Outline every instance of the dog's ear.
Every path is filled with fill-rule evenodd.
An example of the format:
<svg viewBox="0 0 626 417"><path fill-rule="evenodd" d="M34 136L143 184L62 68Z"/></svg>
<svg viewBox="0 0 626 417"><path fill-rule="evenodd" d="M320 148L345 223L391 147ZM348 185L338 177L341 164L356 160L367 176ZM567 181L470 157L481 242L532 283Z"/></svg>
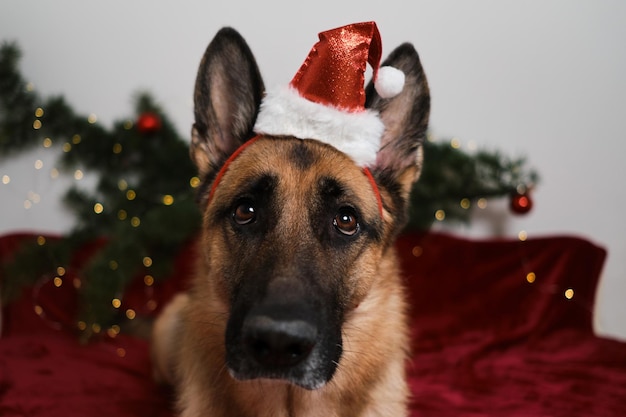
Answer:
<svg viewBox="0 0 626 417"><path fill-rule="evenodd" d="M193 126L190 154L200 173L204 178L217 171L229 156L243 143L251 137L258 110L264 91L262 78L252 52L243 38L237 31L231 28L223 28L216 35L207 48L200 64L196 80L194 95L194 106L195 122Z"/></svg>
<svg viewBox="0 0 626 417"><path fill-rule="evenodd" d="M422 146L426 136L430 110L430 96L428 84L417 52L411 44L405 43L395 49L381 66L391 66L401 70L405 75L405 84L401 93L389 99L383 99L376 92L372 82L366 87L366 107L378 111L385 126L385 130L375 164L371 169L380 185L391 195L394 207L398 215L405 211L410 191L414 182L418 179L421 168L422 158Z"/></svg>

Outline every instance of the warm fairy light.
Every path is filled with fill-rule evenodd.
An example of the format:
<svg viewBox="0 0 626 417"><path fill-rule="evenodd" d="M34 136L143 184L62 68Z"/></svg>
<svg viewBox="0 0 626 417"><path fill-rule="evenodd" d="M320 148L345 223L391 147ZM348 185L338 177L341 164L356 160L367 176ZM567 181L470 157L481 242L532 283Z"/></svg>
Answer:
<svg viewBox="0 0 626 417"><path fill-rule="evenodd" d="M102 204L101 203L97 203L95 204L94 205L94 212L97 214L101 214L103 212L104 208Z"/></svg>
<svg viewBox="0 0 626 417"><path fill-rule="evenodd" d="M131 189L126 192L126 198L130 201L134 200L136 197L136 192L133 190Z"/></svg>
<svg viewBox="0 0 626 417"><path fill-rule="evenodd" d="M470 151L474 151L477 150L477 145L476 141L472 140L470 140L467 145L467 147Z"/></svg>
<svg viewBox="0 0 626 417"><path fill-rule="evenodd" d="M53 142L52 141L51 139L47 137L43 141L43 147L48 148L50 148L51 147Z"/></svg>
<svg viewBox="0 0 626 417"><path fill-rule="evenodd" d="M139 218L135 216L136 217L132 217L130 222L133 227L137 227L139 226L141 222Z"/></svg>
<svg viewBox="0 0 626 417"><path fill-rule="evenodd" d="M485 209L487 206L487 199L483 198L479 198L477 201L477 206L481 209Z"/></svg>
<svg viewBox="0 0 626 417"><path fill-rule="evenodd" d="M420 257L423 253L423 248L420 246L414 246L412 250L412 255L415 257Z"/></svg>
<svg viewBox="0 0 626 417"><path fill-rule="evenodd" d="M78 134L74 134L72 138L72 143L74 144L78 144L80 143L82 139L80 135Z"/></svg>
<svg viewBox="0 0 626 417"><path fill-rule="evenodd" d="M173 204L174 200L173 196L169 195L164 195L162 199L163 204L168 206Z"/></svg>
<svg viewBox="0 0 626 417"><path fill-rule="evenodd" d="M63 280L59 277L58 276L54 278L53 281L54 286L57 287L57 288L62 286L63 282Z"/></svg>
<svg viewBox="0 0 626 417"><path fill-rule="evenodd" d="M122 209L118 211L117 216L119 220L125 220L127 217L127 212L124 210Z"/></svg>
<svg viewBox="0 0 626 417"><path fill-rule="evenodd" d="M119 333L120 332L113 327L112 327L108 329L107 330L107 335L112 338L116 338Z"/></svg>
<svg viewBox="0 0 626 417"><path fill-rule="evenodd" d="M122 151L122 145L119 143L115 143L113 147L113 153L116 154L120 154Z"/></svg>
<svg viewBox="0 0 626 417"><path fill-rule="evenodd" d="M126 316L129 320L133 320L136 316L136 312L132 309L127 309L126 312Z"/></svg>
<svg viewBox="0 0 626 417"><path fill-rule="evenodd" d="M157 308L158 304L156 300L152 299L148 301L147 300L146 306L149 310L153 311Z"/></svg>
<svg viewBox="0 0 626 417"><path fill-rule="evenodd" d="M66 269L64 267L60 266L58 267L57 268L57 274L60 276L64 276L66 273Z"/></svg>
<svg viewBox="0 0 626 417"><path fill-rule="evenodd" d="M129 130L133 128L133 121L131 120L126 120L123 125L126 130Z"/></svg>
<svg viewBox="0 0 626 417"><path fill-rule="evenodd" d="M97 116L93 113L88 116L87 121L91 124L95 124L97 121Z"/></svg>
<svg viewBox="0 0 626 417"><path fill-rule="evenodd" d="M32 209L32 202L29 200L25 200L23 204L24 209L29 210L31 207Z"/></svg>
<svg viewBox="0 0 626 417"><path fill-rule="evenodd" d="M74 173L74 176L75 180L82 180L84 176L84 174L81 169L77 169Z"/></svg>
<svg viewBox="0 0 626 417"><path fill-rule="evenodd" d="M53 180L54 179L58 178L59 174L59 172L57 168L52 168L50 171L50 176Z"/></svg>
<svg viewBox="0 0 626 417"><path fill-rule="evenodd" d="M38 107L35 111L35 117L37 117L39 118L43 116L44 112L44 110L40 107Z"/></svg>
<svg viewBox="0 0 626 417"><path fill-rule="evenodd" d="M435 216L436 220L441 221L443 221L445 218L445 211L441 209L440 209L435 212Z"/></svg>
<svg viewBox="0 0 626 417"><path fill-rule="evenodd" d="M460 202L460 206L464 209L469 209L471 204L470 200L467 198L463 198Z"/></svg>
<svg viewBox="0 0 626 417"><path fill-rule="evenodd" d="M30 92L34 91L35 87L34 83L30 82L28 82L25 87L25 90L29 92Z"/></svg>
<svg viewBox="0 0 626 417"><path fill-rule="evenodd" d="M526 231L522 230L518 233L518 239L521 241L526 241L528 236Z"/></svg>
<svg viewBox="0 0 626 417"><path fill-rule="evenodd" d="M110 260L108 265L111 270L117 270L119 266L118 262L114 260Z"/></svg>
<svg viewBox="0 0 626 417"><path fill-rule="evenodd" d="M78 321L77 324L77 328L82 331L84 331L85 330L87 326L85 322L83 321Z"/></svg>
<svg viewBox="0 0 626 417"><path fill-rule="evenodd" d="M97 323L93 323L91 327L92 327L92 331L97 334L100 333L101 329L101 326Z"/></svg>
<svg viewBox="0 0 626 417"><path fill-rule="evenodd" d="M39 170L44 167L42 166L44 165L42 160L41 159L37 159L34 164L34 166L36 170Z"/></svg>
<svg viewBox="0 0 626 417"><path fill-rule="evenodd" d="M530 272L526 275L526 279L528 283L534 283L536 279L536 274L534 272Z"/></svg>
<svg viewBox="0 0 626 417"><path fill-rule="evenodd" d="M153 262L151 258L147 256L143 258L143 265L146 267L151 267Z"/></svg>
<svg viewBox="0 0 626 417"><path fill-rule="evenodd" d="M121 304L121 300L117 298L114 298L111 303L113 307L117 309L120 308Z"/></svg>
<svg viewBox="0 0 626 417"><path fill-rule="evenodd" d="M82 285L82 283L80 279L78 278L74 278L72 281L72 283L75 289L79 289Z"/></svg>
<svg viewBox="0 0 626 417"><path fill-rule="evenodd" d="M34 308L35 313L39 316L42 316L43 314L43 308L39 305L35 305Z"/></svg>
<svg viewBox="0 0 626 417"><path fill-rule="evenodd" d="M72 147L72 145L68 142L67 142L63 144L62 148L63 152L67 153L71 151Z"/></svg>
<svg viewBox="0 0 626 417"><path fill-rule="evenodd" d="M37 130L41 128L42 126L42 122L39 120L35 120L33 123L33 129Z"/></svg>
<svg viewBox="0 0 626 417"><path fill-rule="evenodd" d="M122 358L126 356L126 350L123 348L120 347L116 349L116 351L117 355Z"/></svg>
<svg viewBox="0 0 626 417"><path fill-rule="evenodd" d="M200 184L200 179L196 176L195 176L191 178L189 182L191 187L193 188L197 188Z"/></svg>
<svg viewBox="0 0 626 417"><path fill-rule="evenodd" d="M457 138L452 138L450 142L450 146L455 149L459 149L461 147L461 143L459 139Z"/></svg>
<svg viewBox="0 0 626 417"><path fill-rule="evenodd" d="M40 235L40 236L37 237L37 244L40 246L42 246L46 244L46 240L45 237Z"/></svg>
<svg viewBox="0 0 626 417"><path fill-rule="evenodd" d="M8 175L3 175L2 178L2 183L5 185L9 184L11 180L10 176Z"/></svg>
<svg viewBox="0 0 626 417"><path fill-rule="evenodd" d="M574 290L570 288L571 289L567 289L564 294L567 299L570 300L574 297Z"/></svg>
<svg viewBox="0 0 626 417"><path fill-rule="evenodd" d="M37 204L41 201L41 198L39 194L32 191L31 190L28 194L28 198L32 203Z"/></svg>
<svg viewBox="0 0 626 417"><path fill-rule="evenodd" d="M144 284L147 286L151 286L154 284L154 280L153 276L149 275L145 275L144 278Z"/></svg>
<svg viewBox="0 0 626 417"><path fill-rule="evenodd" d="M120 179L118 182L118 189L121 191L125 191L128 187L128 183L124 179Z"/></svg>

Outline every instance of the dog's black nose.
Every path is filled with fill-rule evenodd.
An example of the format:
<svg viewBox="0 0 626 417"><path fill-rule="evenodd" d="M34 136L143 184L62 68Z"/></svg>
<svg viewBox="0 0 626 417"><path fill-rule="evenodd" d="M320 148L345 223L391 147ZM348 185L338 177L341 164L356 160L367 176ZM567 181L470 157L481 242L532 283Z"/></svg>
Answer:
<svg viewBox="0 0 626 417"><path fill-rule="evenodd" d="M260 366L268 368L282 368L295 366L306 359L314 348L317 335L317 331L314 325L302 320L278 320L265 315L254 315L244 320L243 331L243 341L245 350Z"/></svg>

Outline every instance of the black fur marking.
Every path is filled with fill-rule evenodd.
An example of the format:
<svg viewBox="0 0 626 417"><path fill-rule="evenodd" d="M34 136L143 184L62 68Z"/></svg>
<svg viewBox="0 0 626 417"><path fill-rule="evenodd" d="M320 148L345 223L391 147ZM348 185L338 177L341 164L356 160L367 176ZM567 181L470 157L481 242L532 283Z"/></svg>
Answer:
<svg viewBox="0 0 626 417"><path fill-rule="evenodd" d="M311 151L302 141L298 140L292 145L290 152L290 160L298 169L303 170L307 170L316 163L317 159L315 155Z"/></svg>

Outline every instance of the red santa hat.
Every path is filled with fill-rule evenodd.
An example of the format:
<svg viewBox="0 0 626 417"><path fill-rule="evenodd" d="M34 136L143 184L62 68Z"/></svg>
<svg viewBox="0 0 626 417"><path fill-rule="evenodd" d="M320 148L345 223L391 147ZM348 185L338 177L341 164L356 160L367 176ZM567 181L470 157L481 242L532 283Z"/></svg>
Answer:
<svg viewBox="0 0 626 417"><path fill-rule="evenodd" d="M400 70L390 67L379 68L382 52L381 38L375 22L361 22L319 33L319 41L314 45L306 59L288 86L269 91L263 99L254 129L256 133L277 136L294 136L301 139L315 139L329 144L350 156L359 165L365 167L374 164L385 127L377 112L365 108L365 93L364 89L366 65L370 64L373 70L372 76L377 93L384 98L389 98L401 93L406 78Z"/></svg>

